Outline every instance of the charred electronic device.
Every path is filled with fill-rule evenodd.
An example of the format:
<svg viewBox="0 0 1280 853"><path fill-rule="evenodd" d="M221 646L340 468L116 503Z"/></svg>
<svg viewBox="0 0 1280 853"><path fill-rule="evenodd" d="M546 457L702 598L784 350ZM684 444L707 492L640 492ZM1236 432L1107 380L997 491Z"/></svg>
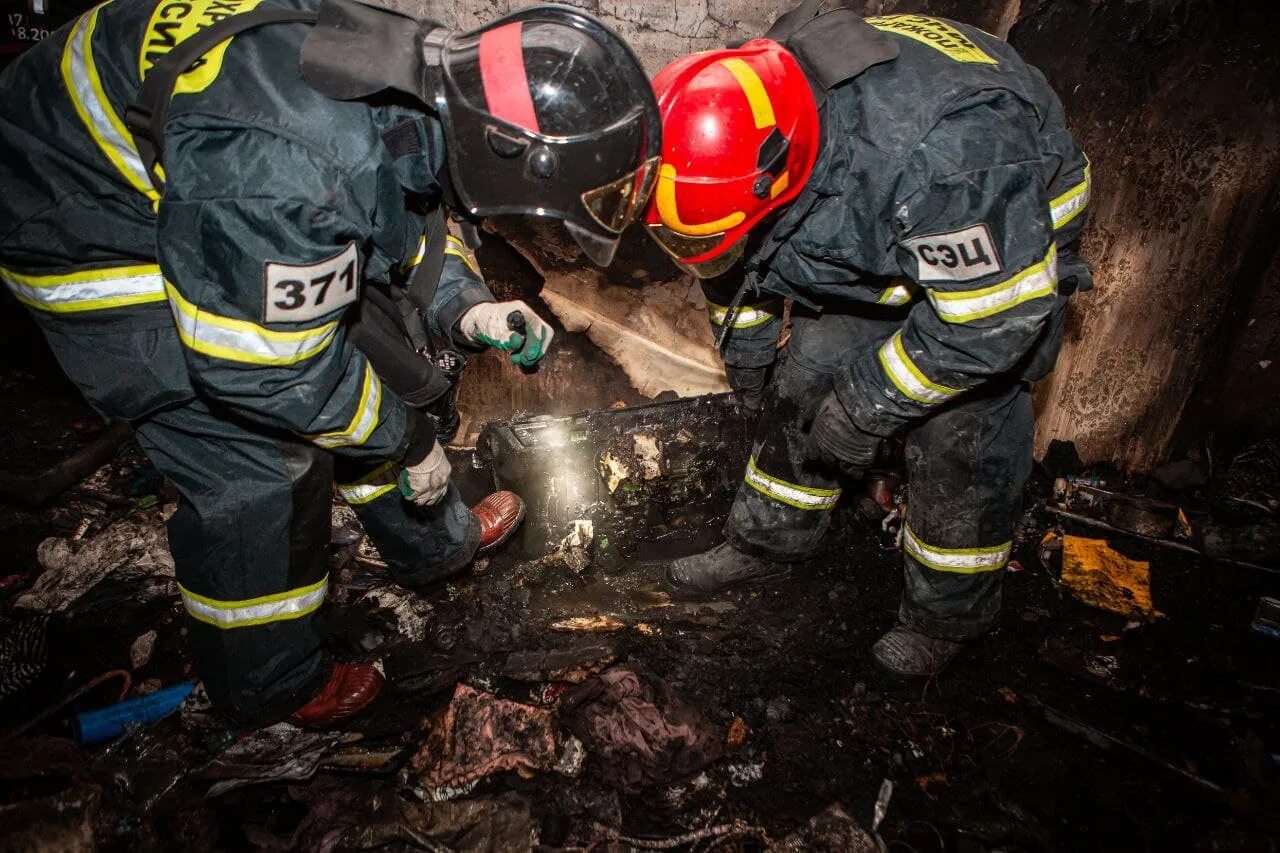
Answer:
<svg viewBox="0 0 1280 853"><path fill-rule="evenodd" d="M692 529L720 523L741 483L752 431L741 405L734 394L717 394L629 408L594 411L566 417L524 416L485 425L477 443L478 460L492 470L496 487L518 492L529 506L524 526L524 551L531 555L546 553L574 529L575 522L591 520L597 553L604 564L633 557L638 544L694 533Z"/></svg>

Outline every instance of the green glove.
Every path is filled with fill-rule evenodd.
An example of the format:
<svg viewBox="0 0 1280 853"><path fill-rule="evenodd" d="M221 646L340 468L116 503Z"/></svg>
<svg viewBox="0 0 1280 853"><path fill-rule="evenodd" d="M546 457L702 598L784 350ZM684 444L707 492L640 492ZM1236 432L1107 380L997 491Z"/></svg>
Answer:
<svg viewBox="0 0 1280 853"><path fill-rule="evenodd" d="M512 362L521 366L531 366L539 362L549 349L554 333L553 329L522 301L488 302L475 305L464 314L460 322L461 331L469 341L510 352ZM524 322L515 322L518 317Z"/></svg>

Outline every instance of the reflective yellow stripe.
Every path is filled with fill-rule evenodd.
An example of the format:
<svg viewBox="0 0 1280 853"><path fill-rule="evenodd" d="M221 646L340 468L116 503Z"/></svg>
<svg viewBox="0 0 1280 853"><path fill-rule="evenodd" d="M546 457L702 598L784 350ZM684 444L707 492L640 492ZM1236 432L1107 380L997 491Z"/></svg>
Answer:
<svg viewBox="0 0 1280 853"><path fill-rule="evenodd" d="M896 388L903 394L914 401L928 405L935 405L962 393L960 389L955 389L933 382L918 368L908 355L902 342L902 334L899 330L879 350L878 357L882 367Z"/></svg>
<svg viewBox="0 0 1280 853"><path fill-rule="evenodd" d="M35 309L55 313L74 313L124 307L146 303L162 302L166 299L159 267L153 264L144 264L49 275L27 275L0 268L0 275L17 300Z"/></svg>
<svg viewBox="0 0 1280 853"><path fill-rule="evenodd" d="M784 171L773 183L770 188L770 198L775 199L785 191L789 187L790 183L789 173Z"/></svg>
<svg viewBox="0 0 1280 853"><path fill-rule="evenodd" d="M777 315L768 311L761 307L744 305L739 307L735 315L732 328L738 329L749 328L763 324L775 319ZM723 325L728 312L728 307L707 302L709 318L711 323L718 326Z"/></svg>
<svg viewBox="0 0 1280 853"><path fill-rule="evenodd" d="M911 301L913 297L912 291L906 285L893 285L883 291L877 300L878 304L895 306L905 304Z"/></svg>
<svg viewBox="0 0 1280 853"><path fill-rule="evenodd" d="M1051 200L1050 205L1052 224L1055 230L1060 229L1077 217L1087 207L1090 196L1090 167L1087 163L1084 170L1084 180L1069 189L1065 192Z"/></svg>
<svg viewBox="0 0 1280 853"><path fill-rule="evenodd" d="M93 58L92 39L100 6L80 17L68 35L61 62L62 76L72 103L83 124L102 152L131 186L155 204L159 197L148 176L127 129L106 96Z"/></svg>
<svg viewBox="0 0 1280 853"><path fill-rule="evenodd" d="M676 185L678 174L674 166L663 162L659 169L659 175L654 194L655 204L660 218L664 225L679 234L687 236L707 236L722 233L736 226L745 220L746 214L742 211L734 211L719 219L698 224L686 223L681 220L676 197Z"/></svg>
<svg viewBox="0 0 1280 853"><path fill-rule="evenodd" d="M402 270L406 272L421 263L425 255L426 243L425 234L419 237L418 244L413 257L402 265Z"/></svg>
<svg viewBox="0 0 1280 853"><path fill-rule="evenodd" d="M1055 294L1057 282L1056 247L1051 244L1044 260L1024 270L1015 276L1003 282L976 290L964 291L946 291L928 290L928 295L940 318L949 323L962 323L990 316L1010 309L1030 300Z"/></svg>
<svg viewBox="0 0 1280 853"><path fill-rule="evenodd" d="M337 488L340 496L350 505L360 505L368 503L396 489L400 471L400 466L388 461L353 484L339 484Z"/></svg>
<svg viewBox="0 0 1280 853"><path fill-rule="evenodd" d="M733 75L741 87L748 101L757 130L775 126L776 121L770 98L759 76L751 66L739 57L721 60L721 64Z"/></svg>
<svg viewBox="0 0 1280 853"><path fill-rule="evenodd" d="M472 272L478 276L481 275L477 267L468 254L466 245L459 239L450 234L446 239L446 243L445 254L455 256L461 259Z"/></svg>
<svg viewBox="0 0 1280 853"><path fill-rule="evenodd" d="M366 442L377 426L382 394L382 383L366 359L362 387L358 404L350 422L343 430L309 436L310 440L319 446L329 448L360 445Z"/></svg>
<svg viewBox="0 0 1280 853"><path fill-rule="evenodd" d="M841 493L840 489L823 489L807 487L787 482L767 474L759 469L754 455L750 458L744 479L745 483L767 497L798 509L823 511L832 509L836 504Z"/></svg>
<svg viewBox="0 0 1280 853"><path fill-rule="evenodd" d="M903 548L906 552L919 562L936 571L964 574L973 574L1000 570L1007 565L1011 551L1011 541L996 546L952 549L929 545L920 540L908 526L904 526Z"/></svg>
<svg viewBox="0 0 1280 853"><path fill-rule="evenodd" d="M997 60L993 58L959 30L940 20L917 15L899 14L893 15L869 17L866 22L877 29L901 35L919 42L939 51L956 61L965 63L998 64Z"/></svg>
<svg viewBox="0 0 1280 853"><path fill-rule="evenodd" d="M445 254L455 256L461 259L474 274L481 276L480 271L469 255L465 243L452 235L448 235L446 241ZM418 245L413 258L404 264L403 270L407 272L421 263L424 258L426 249L426 238L424 234L419 239Z"/></svg>
<svg viewBox="0 0 1280 853"><path fill-rule="evenodd" d="M184 606L190 616L196 620L223 630L256 626L297 619L315 611L322 605L327 594L327 575L317 583L276 594L251 599L235 601L217 600L194 593L184 587L179 587Z"/></svg>
<svg viewBox="0 0 1280 853"><path fill-rule="evenodd" d="M250 322L221 316L205 311L183 297L167 280L164 284L180 338L187 347L204 355L236 362L263 365L289 365L306 360L325 350L337 335L338 320L314 328L287 332L274 331Z"/></svg>

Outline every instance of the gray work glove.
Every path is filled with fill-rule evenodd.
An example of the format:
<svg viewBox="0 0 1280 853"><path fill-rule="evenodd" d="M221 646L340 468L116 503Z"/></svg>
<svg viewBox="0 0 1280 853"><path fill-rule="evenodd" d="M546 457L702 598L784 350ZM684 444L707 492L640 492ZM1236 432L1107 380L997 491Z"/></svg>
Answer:
<svg viewBox="0 0 1280 853"><path fill-rule="evenodd" d="M438 503L445 495L448 489L451 467L443 448L436 442L427 456L416 465L405 467L399 479L399 490L406 499L419 506L429 506Z"/></svg>
<svg viewBox="0 0 1280 853"><path fill-rule="evenodd" d="M732 365L726 365L726 372L729 383L733 391L737 393L745 408L752 413L758 413L762 406L764 389L767 383L769 367L736 367Z"/></svg>
<svg viewBox="0 0 1280 853"><path fill-rule="evenodd" d="M856 426L833 392L827 395L819 407L809 433L807 455L813 460L842 472L851 478L861 478L874 463L881 440L879 436L868 433Z"/></svg>
<svg viewBox="0 0 1280 853"><path fill-rule="evenodd" d="M539 361L549 349L554 333L550 325L540 318L525 302L516 300L504 302L482 302L471 307L460 319L460 331L469 341L510 352L511 362L524 367L531 367ZM520 326L511 322L517 311L523 322Z"/></svg>

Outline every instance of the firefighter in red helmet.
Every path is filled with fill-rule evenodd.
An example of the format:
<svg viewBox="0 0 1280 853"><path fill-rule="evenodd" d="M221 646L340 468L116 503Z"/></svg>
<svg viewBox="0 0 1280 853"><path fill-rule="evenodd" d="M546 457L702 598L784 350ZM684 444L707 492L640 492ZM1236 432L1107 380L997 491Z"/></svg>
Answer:
<svg viewBox="0 0 1280 853"><path fill-rule="evenodd" d="M998 617L1001 579L1031 462L1033 425L1028 384L1053 369L1067 298L1091 283L1087 267L1073 251L1089 196L1088 162L1068 131L1060 102L1042 76L1003 42L970 26L911 14L868 18L811 0L780 18L764 39L679 59L653 81L663 121L663 161L646 221L651 235L677 262L703 279L710 317L733 387L761 414L754 447L720 547L672 563L663 582L678 597L707 596L738 584L784 578L819 546L844 485L855 484L871 467L886 436L903 434L911 489L904 533L905 587L897 623L875 644L874 657L902 677L935 674L967 643L990 629ZM791 299L791 337L780 355L778 345L784 300Z"/></svg>

